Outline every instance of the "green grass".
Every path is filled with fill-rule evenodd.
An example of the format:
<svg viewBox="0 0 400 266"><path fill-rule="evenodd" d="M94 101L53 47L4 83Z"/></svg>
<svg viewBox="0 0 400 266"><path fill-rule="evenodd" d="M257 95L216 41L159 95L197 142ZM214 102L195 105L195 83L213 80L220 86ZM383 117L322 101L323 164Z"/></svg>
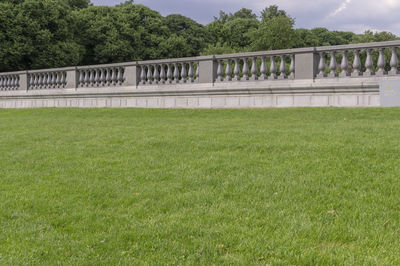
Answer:
<svg viewBox="0 0 400 266"><path fill-rule="evenodd" d="M89 110L67 109L40 109L36 110L0 110L0 265L41 264L97 265L102 264L217 264L332 265L345 264L387 265L400 263L400 109L281 109L259 110L161 110L109 109Z"/></svg>

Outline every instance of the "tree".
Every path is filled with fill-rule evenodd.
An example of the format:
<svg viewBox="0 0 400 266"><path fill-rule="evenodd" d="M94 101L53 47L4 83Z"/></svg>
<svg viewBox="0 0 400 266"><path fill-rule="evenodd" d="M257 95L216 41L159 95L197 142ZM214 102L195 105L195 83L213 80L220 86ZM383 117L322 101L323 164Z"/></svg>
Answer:
<svg viewBox="0 0 400 266"><path fill-rule="evenodd" d="M262 22L266 22L274 18L279 17L286 17L290 18L291 17L287 15L286 11L282 10L279 10L279 7L276 5L272 5L270 6L265 8L261 13L261 18Z"/></svg>
<svg viewBox="0 0 400 266"><path fill-rule="evenodd" d="M291 18L286 17L282 16L278 16L268 20L262 23L259 28L249 33L251 41L252 51L267 50L271 50L291 48L295 45L295 33L293 29L293 22Z"/></svg>
<svg viewBox="0 0 400 266"><path fill-rule="evenodd" d="M71 9L64 1L56 0L26 0L18 4L0 3L0 36L2 36L0 44L0 61L5 63L0 66L2 71L7 70L15 70L58 67L78 64L83 54L84 48L77 43L74 38L75 26L76 19L73 14Z"/></svg>
<svg viewBox="0 0 400 266"><path fill-rule="evenodd" d="M91 0L66 0L67 4L74 9L79 9L86 8L91 4L90 1Z"/></svg>
<svg viewBox="0 0 400 266"><path fill-rule="evenodd" d="M208 34L203 25L200 24L191 19L181 15L177 14L172 14L165 17L164 23L168 28L170 30L170 34L174 35L173 37L176 41L176 37L180 37L184 40L186 47L179 52L186 51L182 56L195 56L199 54L207 45L207 36ZM176 51L170 51L174 53Z"/></svg>

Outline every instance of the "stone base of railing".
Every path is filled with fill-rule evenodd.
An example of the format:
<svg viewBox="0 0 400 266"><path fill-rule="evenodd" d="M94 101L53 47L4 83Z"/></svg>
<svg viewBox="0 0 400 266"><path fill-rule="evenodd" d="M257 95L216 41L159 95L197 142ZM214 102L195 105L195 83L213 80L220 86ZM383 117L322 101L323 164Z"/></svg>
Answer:
<svg viewBox="0 0 400 266"><path fill-rule="evenodd" d="M286 107L380 107L379 84L383 77L378 79L372 78L345 78L305 80L260 81L256 82L248 81L232 83L198 84L179 84L171 86L108 87L68 89L57 89L26 91L3 91L0 97L0 108L28 108L61 107L102 108L106 107L119 108L233 108L263 108ZM386 77L385 80L399 79L395 77Z"/></svg>

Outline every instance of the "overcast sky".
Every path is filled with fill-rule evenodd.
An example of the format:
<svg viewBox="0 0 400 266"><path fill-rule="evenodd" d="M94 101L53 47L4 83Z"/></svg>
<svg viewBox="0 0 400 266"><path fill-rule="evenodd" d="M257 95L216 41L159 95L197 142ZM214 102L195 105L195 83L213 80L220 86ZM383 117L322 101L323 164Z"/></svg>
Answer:
<svg viewBox="0 0 400 266"><path fill-rule="evenodd" d="M136 0L133 2L146 5L164 15L176 13L184 15L193 19L202 24L206 24L212 21L214 16L218 16L220 10L227 12L234 12L243 7L251 9L258 15L263 8L274 4L287 11L290 15L296 19L296 28L302 27L306 28L325 27L331 30L339 30L352 31L357 33L361 33L368 29L380 31L389 31L400 36L400 19L398 19L400 12L400 0L252 0L248 1L240 0ZM123 0L91 0L95 5L112 5L124 2Z"/></svg>

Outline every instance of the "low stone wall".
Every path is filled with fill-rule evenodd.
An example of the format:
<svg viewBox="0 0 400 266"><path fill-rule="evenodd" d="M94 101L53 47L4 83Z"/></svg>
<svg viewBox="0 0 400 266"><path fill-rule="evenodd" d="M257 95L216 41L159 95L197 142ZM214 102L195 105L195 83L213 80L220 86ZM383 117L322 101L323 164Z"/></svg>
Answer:
<svg viewBox="0 0 400 266"><path fill-rule="evenodd" d="M4 91L0 97L0 108L32 108L55 107L102 108L106 107L119 108L129 107L134 108L259 108L292 107L380 107L379 84L381 79L369 78L336 78L338 79L308 80L292 80L253 82L249 81L233 83L178 84L171 86L137 86L66 89L58 89L23 91ZM393 80L395 77L385 77L385 80Z"/></svg>
<svg viewBox="0 0 400 266"><path fill-rule="evenodd" d="M336 107L371 107L400 105L400 82L393 82L396 89L391 90L391 85L387 85L387 90L381 90L381 83L400 80L398 53L399 41L383 42L293 49L169 59L86 66L78 66L54 69L32 70L4 73L0 73L0 108L74 107L82 107L89 108L99 107L175 108L250 108L331 106ZM381 94L385 96L382 102Z"/></svg>

